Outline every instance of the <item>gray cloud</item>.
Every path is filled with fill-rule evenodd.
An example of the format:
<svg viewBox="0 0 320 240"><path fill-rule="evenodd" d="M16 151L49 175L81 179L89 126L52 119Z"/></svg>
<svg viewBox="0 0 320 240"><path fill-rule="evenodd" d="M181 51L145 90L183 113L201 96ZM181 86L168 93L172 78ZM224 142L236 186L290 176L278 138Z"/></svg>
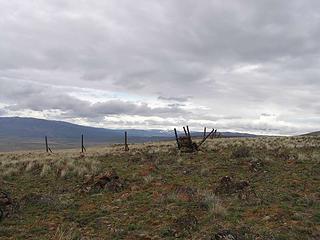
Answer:
<svg viewBox="0 0 320 240"><path fill-rule="evenodd" d="M0 109L0 116L6 116L7 115L7 111L3 110L5 109Z"/></svg>
<svg viewBox="0 0 320 240"><path fill-rule="evenodd" d="M31 110L38 112L57 110L63 112L57 117L82 118L88 121L110 115L157 116L163 120L144 120L162 127L170 126L168 121L178 124L182 122L209 123L232 129L285 133L303 132L320 128L320 107L317 100L320 92L320 55L320 21L318 15L320 8L319 0L301 1L254 0L226 1L204 0L200 3L189 0L182 1L173 0L155 1L151 0L123 1L90 1L90 4L83 1L32 1L24 2L13 0L0 2L0 72L1 102L12 112ZM75 86L79 88L120 93L122 98L101 100L94 102L67 93ZM133 101L127 98L128 94L135 96L140 101ZM158 106L153 106L147 99L154 99ZM26 80L32 81L32 86L26 85ZM234 124L229 123L235 115ZM271 125L266 127L266 121Z"/></svg>
<svg viewBox="0 0 320 240"><path fill-rule="evenodd" d="M34 111L59 110L66 116L71 117L75 117L94 118L111 115L129 115L152 116L158 116L162 117L173 116L177 117L188 113L187 111L176 105L168 105L164 107L151 107L146 103L138 103L116 99L93 103L71 96L66 92L60 90L54 87L43 85L38 85L31 82L19 82L17 85L3 79L0 83L0 100L10 105L5 107L6 110L16 111L27 110L29 109Z"/></svg>
<svg viewBox="0 0 320 240"><path fill-rule="evenodd" d="M191 96L185 97L171 97L159 96L158 99L161 100L167 101L180 102L185 102L192 98Z"/></svg>

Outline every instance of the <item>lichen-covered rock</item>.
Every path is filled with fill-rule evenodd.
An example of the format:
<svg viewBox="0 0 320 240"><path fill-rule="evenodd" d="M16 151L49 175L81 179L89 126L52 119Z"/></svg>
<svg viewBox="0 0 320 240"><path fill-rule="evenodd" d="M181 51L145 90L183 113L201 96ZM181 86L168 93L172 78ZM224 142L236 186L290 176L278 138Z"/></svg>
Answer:
<svg viewBox="0 0 320 240"><path fill-rule="evenodd" d="M0 192L0 206L3 207L7 206L13 203L12 202L12 201L8 193L2 192Z"/></svg>
<svg viewBox="0 0 320 240"><path fill-rule="evenodd" d="M233 231L227 230L221 230L212 237L211 236L211 240L240 240L243 238L240 238L237 234L232 232Z"/></svg>
<svg viewBox="0 0 320 240"><path fill-rule="evenodd" d="M190 214L185 214L187 215L183 215L176 219L172 225L172 232L173 232L175 237L180 237L192 234L198 227L198 220L195 216Z"/></svg>
<svg viewBox="0 0 320 240"><path fill-rule="evenodd" d="M248 181L240 180L242 181L234 181L231 177L227 176L225 176L220 179L219 185L215 188L214 192L218 194L231 194L235 193L240 192L249 187L250 185Z"/></svg>
<svg viewBox="0 0 320 240"><path fill-rule="evenodd" d="M3 218L7 217L13 212L14 208L13 200L12 199L8 193L1 191L0 192L0 222Z"/></svg>
<svg viewBox="0 0 320 240"><path fill-rule="evenodd" d="M21 198L20 202L22 206L30 205L34 205L42 207L53 207L58 204L57 203L58 201L51 196L38 193L28 193Z"/></svg>
<svg viewBox="0 0 320 240"><path fill-rule="evenodd" d="M116 172L112 170L113 171L108 171L102 174L100 174L96 176L89 176L88 178L83 185L81 189L81 191L86 192L96 191L100 191L104 189L113 192L119 192L123 190L125 186L125 181L119 178L119 177Z"/></svg>

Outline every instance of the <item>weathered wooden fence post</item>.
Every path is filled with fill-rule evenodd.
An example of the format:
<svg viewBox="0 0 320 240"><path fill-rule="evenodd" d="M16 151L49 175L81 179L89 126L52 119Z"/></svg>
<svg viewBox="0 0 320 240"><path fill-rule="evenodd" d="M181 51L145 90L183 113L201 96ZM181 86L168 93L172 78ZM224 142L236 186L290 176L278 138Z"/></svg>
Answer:
<svg viewBox="0 0 320 240"><path fill-rule="evenodd" d="M127 137L127 133L125 130L125 151L129 151L128 142Z"/></svg>
<svg viewBox="0 0 320 240"><path fill-rule="evenodd" d="M180 145L177 132L176 129L177 128L174 128L175 136L178 148L179 149L180 149Z"/></svg>
<svg viewBox="0 0 320 240"><path fill-rule="evenodd" d="M206 140L206 139L212 135L214 131L214 129L212 129L212 131L199 143L198 146L199 148Z"/></svg>
<svg viewBox="0 0 320 240"><path fill-rule="evenodd" d="M83 154L85 150L86 152L86 149L84 145L84 136L82 133L81 138L81 151Z"/></svg>
<svg viewBox="0 0 320 240"><path fill-rule="evenodd" d="M187 135L189 139L189 143L192 144L191 136L188 125L186 126L187 130Z"/></svg>
<svg viewBox="0 0 320 240"><path fill-rule="evenodd" d="M206 127L204 127L203 140L206 136Z"/></svg>
<svg viewBox="0 0 320 240"><path fill-rule="evenodd" d="M185 134L188 138L188 135L185 127L183 127L183 129L185 133Z"/></svg>
<svg viewBox="0 0 320 240"><path fill-rule="evenodd" d="M46 152L49 153L49 152L52 153L52 151L48 144L48 140L46 135L45 138L45 142L46 148Z"/></svg>
<svg viewBox="0 0 320 240"><path fill-rule="evenodd" d="M210 139L213 139L215 136L217 129L215 129L215 131L213 133L210 137ZM214 128L213 129L214 131Z"/></svg>
<svg viewBox="0 0 320 240"><path fill-rule="evenodd" d="M45 136L45 140L46 150L47 154L49 151L48 145L47 136Z"/></svg>

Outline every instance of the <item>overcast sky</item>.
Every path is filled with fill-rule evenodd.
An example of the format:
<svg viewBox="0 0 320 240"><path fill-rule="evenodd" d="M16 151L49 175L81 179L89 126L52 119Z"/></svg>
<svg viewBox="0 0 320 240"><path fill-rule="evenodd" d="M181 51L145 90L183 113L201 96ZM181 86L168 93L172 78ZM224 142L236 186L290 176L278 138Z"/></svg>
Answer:
<svg viewBox="0 0 320 240"><path fill-rule="evenodd" d="M112 128L156 128L167 129L188 124L194 129L200 129L204 126L225 130L269 134L295 134L320 130L320 0L283 1L275 0L160 0L53 0L39 1L0 0L0 116L26 116L69 121L75 123Z"/></svg>

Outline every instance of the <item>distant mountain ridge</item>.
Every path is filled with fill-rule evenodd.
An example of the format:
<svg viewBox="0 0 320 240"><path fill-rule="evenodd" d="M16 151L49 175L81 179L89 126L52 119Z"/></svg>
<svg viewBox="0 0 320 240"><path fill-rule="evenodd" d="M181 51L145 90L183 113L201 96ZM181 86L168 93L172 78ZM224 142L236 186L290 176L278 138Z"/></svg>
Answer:
<svg viewBox="0 0 320 240"><path fill-rule="evenodd" d="M7 137L19 137L36 138L45 136L59 138L78 138L82 134L91 139L100 140L105 140L111 138L118 138L123 136L124 129L119 130L91 127L74 124L68 122L33 118L7 117L0 117L0 136ZM144 130L130 129L130 135L136 137L163 137L168 136L168 132L160 130Z"/></svg>
<svg viewBox="0 0 320 240"><path fill-rule="evenodd" d="M164 140L174 139L174 135L173 131L157 130L121 129L111 129L91 127L74 124L68 122L33 118L11 117L0 117L0 151L6 151L26 149L38 149L43 148L43 142L44 136L48 136L49 142L57 148L71 148L78 147L81 134L84 134L85 142L87 146L102 144L119 143L123 143L124 131L128 131L129 142L133 143ZM253 137L256 135L226 132L221 135L228 137ZM192 132L192 136L202 136L202 132Z"/></svg>
<svg viewBox="0 0 320 240"><path fill-rule="evenodd" d="M317 131L313 132L301 135L302 136L320 136L320 131Z"/></svg>
<svg viewBox="0 0 320 240"><path fill-rule="evenodd" d="M49 142L53 148L59 149L62 148L73 148L78 147L81 135L82 133L84 136L86 146L90 146L102 144L106 144L119 143L123 142L124 134L125 129L118 130L83 126L62 121L48 120L33 118L9 117L0 117L0 151L26 150L39 149L43 148L43 142L44 136L48 136ZM128 130L129 142L135 142L139 143L149 141L156 141L168 139L172 137L172 133L161 130L144 130L130 129Z"/></svg>

